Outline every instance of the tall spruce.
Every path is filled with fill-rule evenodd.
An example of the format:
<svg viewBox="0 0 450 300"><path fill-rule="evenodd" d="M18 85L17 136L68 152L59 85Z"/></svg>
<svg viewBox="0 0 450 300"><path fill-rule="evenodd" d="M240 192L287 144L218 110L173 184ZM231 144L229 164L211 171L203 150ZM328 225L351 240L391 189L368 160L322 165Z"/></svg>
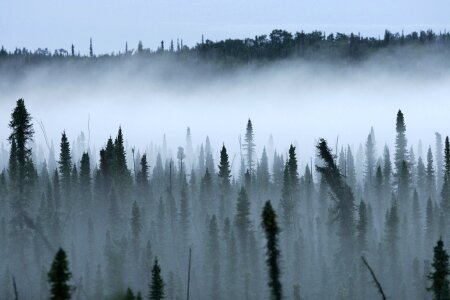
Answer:
<svg viewBox="0 0 450 300"><path fill-rule="evenodd" d="M444 247L444 242L440 238L434 248L434 255L432 264L433 270L428 274L428 278L431 282L431 286L426 289L431 292L432 292L434 300L446 300L450 299L449 279L448 278L450 272L449 263L449 256L447 252Z"/></svg>
<svg viewBox="0 0 450 300"><path fill-rule="evenodd" d="M59 162L58 160L60 175L61 183L61 187L66 193L70 193L71 187L71 182L72 160L70 147L66 133L63 131L61 138L60 147L60 151Z"/></svg>
<svg viewBox="0 0 450 300"><path fill-rule="evenodd" d="M276 300L282 300L282 285L280 280L281 274L279 258L280 260L280 252L278 244L278 240L279 228L277 222L277 216L269 200L264 206L261 218L262 218L262 226L264 230L266 238L266 261L268 269L269 275L269 280L268 285L271 291L271 299Z"/></svg>
<svg viewBox="0 0 450 300"><path fill-rule="evenodd" d="M152 270L150 286L149 284L149 289L148 299L151 300L161 300L165 298L164 286L164 282L161 273L161 269L159 265L158 260L159 259L155 258Z"/></svg>
<svg viewBox="0 0 450 300"><path fill-rule="evenodd" d="M251 120L249 119L247 123L246 131L244 141L245 141L244 148L246 152L246 168L249 170L250 174L253 174L255 163L254 159L255 151L255 147L253 127Z"/></svg>
<svg viewBox="0 0 450 300"><path fill-rule="evenodd" d="M395 162L396 172L398 173L402 166L403 161L408 161L407 156L408 156L407 149L406 127L403 113L402 113L400 109L397 114L396 125L396 130L397 136L396 134L395 151Z"/></svg>
<svg viewBox="0 0 450 300"><path fill-rule="evenodd" d="M66 300L71 299L71 295L74 288L69 284L69 280L71 279L72 275L69 270L69 266L66 253L61 247L57 252L52 263L50 271L48 273L48 280L50 284L50 300Z"/></svg>

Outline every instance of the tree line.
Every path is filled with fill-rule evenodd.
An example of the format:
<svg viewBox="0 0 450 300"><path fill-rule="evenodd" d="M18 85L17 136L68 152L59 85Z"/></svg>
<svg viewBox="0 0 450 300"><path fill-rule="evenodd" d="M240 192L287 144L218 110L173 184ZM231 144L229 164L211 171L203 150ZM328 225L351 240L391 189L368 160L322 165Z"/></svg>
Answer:
<svg viewBox="0 0 450 300"><path fill-rule="evenodd" d="M9 61L20 62L26 65L32 65L40 62L57 61L83 61L87 59L107 61L129 57L145 57L149 58L166 57L173 57L183 61L195 62L202 61L213 62L225 66L237 66L250 63L260 63L289 58L301 58L321 60L340 60L354 62L363 61L377 53L388 53L394 50L415 49L426 49L427 52L448 55L450 40L450 33L446 32L435 33L431 29L427 30L416 31L406 34L402 31L395 33L385 30L384 35L376 37L364 36L358 33L328 33L320 31L305 32L303 31L292 33L285 30L276 29L268 34L242 39L229 39L214 41L202 37L202 41L191 47L184 44L182 39L173 40L167 45L163 40L156 49L146 48L141 40L135 48L129 47L127 42L122 50L109 53L96 53L92 39L90 39L89 49L79 49L73 43L69 50L62 48L52 51L47 48L39 48L35 50L24 48L6 49L2 46L0 50L0 63Z"/></svg>

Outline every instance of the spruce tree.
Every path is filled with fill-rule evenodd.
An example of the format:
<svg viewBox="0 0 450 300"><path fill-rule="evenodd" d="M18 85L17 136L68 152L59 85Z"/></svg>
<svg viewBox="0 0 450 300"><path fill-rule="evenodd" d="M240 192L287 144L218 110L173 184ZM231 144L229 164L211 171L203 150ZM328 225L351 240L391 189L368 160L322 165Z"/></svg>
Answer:
<svg viewBox="0 0 450 300"><path fill-rule="evenodd" d="M11 120L8 124L12 131L8 139L11 145L9 164L9 175L11 187L11 206L15 215L12 222L20 227L24 226L23 220L20 216L29 205L30 203L30 190L29 186L32 179L32 175L30 171L30 165L32 165L32 151L30 144L33 138L34 132L33 126L31 122L32 118L27 110L23 99L19 99L16 104L16 106L11 115Z"/></svg>
<svg viewBox="0 0 450 300"><path fill-rule="evenodd" d="M246 256L247 250L248 236L251 228L250 209L250 203L248 198L247 193L244 187L242 187L239 193L236 206L236 213L234 222L239 241L243 251L243 255Z"/></svg>
<svg viewBox="0 0 450 300"><path fill-rule="evenodd" d="M433 157L431 149L431 147L429 147L427 154L426 178L427 193L427 197L431 197L434 202L435 200L435 194L436 188L435 173L433 161Z"/></svg>
<svg viewBox="0 0 450 300"><path fill-rule="evenodd" d="M251 174L253 174L255 162L254 161L255 146L256 146L254 142L254 137L253 126L251 120L249 119L247 123L246 131L244 141L245 141L244 148L246 151L246 166L250 173Z"/></svg>
<svg viewBox="0 0 450 300"><path fill-rule="evenodd" d="M58 163L59 165L59 169L61 177L62 188L65 192L70 194L71 182L72 161L70 147L66 133L64 130L61 137L60 150L60 154Z"/></svg>
<svg viewBox="0 0 450 300"><path fill-rule="evenodd" d="M80 163L80 173L79 177L80 183L80 195L84 205L84 207L82 208L86 209L90 206L92 197L92 182L90 164L90 160L89 155L86 151L82 156Z"/></svg>
<svg viewBox="0 0 450 300"><path fill-rule="evenodd" d="M400 109L397 114L396 124L396 128L397 136L396 134L395 153L395 165L397 173L398 173L401 168L402 164L403 161L407 161L407 155L408 157L407 148L406 127L404 118L403 114Z"/></svg>
<svg viewBox="0 0 450 300"><path fill-rule="evenodd" d="M279 266L280 252L278 244L278 238L279 230L277 222L277 217L275 212L272 207L270 201L267 201L263 209L262 216L262 226L265 232L266 240L266 253L267 257L266 261L268 269L269 275L269 280L268 285L271 290L271 299L276 300L282 300L282 285L280 281L281 271Z"/></svg>
<svg viewBox="0 0 450 300"><path fill-rule="evenodd" d="M161 269L159 265L158 260L159 259L155 258L154 263L152 270L151 281L149 287L150 291L149 289L148 299L151 300L160 300L165 298L164 287L164 283L163 279L161 275Z"/></svg>
<svg viewBox="0 0 450 300"><path fill-rule="evenodd" d="M448 277L450 272L449 263L449 256L444 248L444 242L440 238L434 248L434 255L432 264L433 270L429 273L428 278L431 282L431 286L426 289L431 292L432 292L434 300L449 300L450 298L449 282Z"/></svg>
<svg viewBox="0 0 450 300"><path fill-rule="evenodd" d="M72 276L71 272L69 271L69 267L66 253L61 247L57 252L52 263L50 271L48 273L48 280L51 286L50 295L50 300L66 300L71 299L71 295L74 288L68 284Z"/></svg>

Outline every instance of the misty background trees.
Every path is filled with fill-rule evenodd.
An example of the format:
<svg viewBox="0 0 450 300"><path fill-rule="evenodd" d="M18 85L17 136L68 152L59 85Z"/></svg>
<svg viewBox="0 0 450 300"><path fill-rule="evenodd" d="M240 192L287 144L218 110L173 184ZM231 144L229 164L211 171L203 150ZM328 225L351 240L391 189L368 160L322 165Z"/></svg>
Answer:
<svg viewBox="0 0 450 300"><path fill-rule="evenodd" d="M189 61L195 63L199 61L204 61L217 63L223 67L231 67L249 63L263 63L288 58L303 58L319 60L340 60L352 62L362 61L377 53L387 54L394 50L404 50L425 49L430 53L443 53L448 57L449 52L450 32L441 32L437 33L430 30L413 31L409 33L384 31L384 35L375 37L363 36L358 33L328 33L320 31L305 32L301 31L293 33L280 29L276 29L268 34L242 39L229 39L217 41L202 38L200 42L191 47L184 44L182 39L170 40L168 48L163 40L154 50L144 46L143 42L139 41L135 48L124 41L124 48L111 53L95 53L95 42L90 37L89 44L89 49L78 49L75 44L70 44L70 51L62 48L51 51L47 48L32 50L24 48L19 48L7 50L2 46L0 50L0 65L5 63L12 62L17 66L21 64L30 65L43 62L54 61L59 64L68 61L82 61L86 59L104 61L111 59L120 60L131 57L145 57L154 58L164 56L174 57L179 61Z"/></svg>
<svg viewBox="0 0 450 300"><path fill-rule="evenodd" d="M192 131L187 129L185 143L176 149L168 149L165 137L162 144L143 150L128 146L125 130L120 127L98 150L91 147L82 133L75 139L62 130L58 150L49 143L48 154L38 155L33 141L34 125L32 115L21 98L11 112L9 148L0 163L0 255L0 299L13 299L16 285L20 299L143 299L185 299L187 290L189 253L192 249L189 290L191 299L379 299L378 291L360 257L365 256L389 299L448 299L448 256L444 245L450 245L448 234L450 154L449 138L436 132L434 145L426 146L426 153L408 141L406 116L399 110L391 129L396 132L395 148L391 149L376 139L376 128L369 128L367 137L357 148L347 144L335 149L324 138L317 141L315 162L301 165L296 146L288 144L286 152L269 144L257 151L255 139L258 127L250 119L243 122L239 156L231 159L224 143L214 145L208 136L201 145L192 145Z"/></svg>

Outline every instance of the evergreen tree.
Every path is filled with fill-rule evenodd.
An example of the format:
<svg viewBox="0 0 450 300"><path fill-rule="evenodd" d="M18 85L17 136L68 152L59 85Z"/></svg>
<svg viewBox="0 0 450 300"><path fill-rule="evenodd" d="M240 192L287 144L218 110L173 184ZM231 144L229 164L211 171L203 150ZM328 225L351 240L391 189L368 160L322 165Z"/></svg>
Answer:
<svg viewBox="0 0 450 300"><path fill-rule="evenodd" d="M142 198L143 196L144 198L149 191L149 168L150 168L147 161L147 155L143 154L141 159L140 162L140 169L137 175L137 179L136 179L138 187L139 187Z"/></svg>
<svg viewBox="0 0 450 300"><path fill-rule="evenodd" d="M443 184L444 174L444 169L443 152L443 148L442 137L440 133L436 132L435 131L436 149L436 153L435 157L436 161L436 187L441 188Z"/></svg>
<svg viewBox="0 0 450 300"><path fill-rule="evenodd" d="M427 197L431 197L434 202L435 198L436 185L435 176L435 172L433 164L433 157L431 149L431 147L429 147L427 154L427 159L426 176L427 196Z"/></svg>
<svg viewBox="0 0 450 300"><path fill-rule="evenodd" d="M444 242L440 238L434 248L434 254L432 266L434 270L428 274L428 278L431 282L431 286L427 290L433 292L433 300L446 300L450 299L449 281L448 278L450 272L449 265L449 256L444 248Z"/></svg>
<svg viewBox="0 0 450 300"><path fill-rule="evenodd" d="M363 252L368 249L367 248L367 235L368 227L367 212L366 205L364 201L361 201L361 202L358 209L358 215L357 232L357 236L359 251Z"/></svg>
<svg viewBox="0 0 450 300"><path fill-rule="evenodd" d="M210 220L209 225L207 247L207 263L208 277L211 279L210 284L211 291L210 294L210 299L221 299L220 270L220 248L219 235L216 217L217 216L213 215Z"/></svg>
<svg viewBox="0 0 450 300"><path fill-rule="evenodd" d="M219 179L220 197L220 209L221 215L229 216L229 212L228 209L230 206L228 202L228 197L231 187L230 179L231 177L231 171L229 161L229 159L225 145L223 145L220 154L220 163L218 167L219 170L218 175Z"/></svg>
<svg viewBox="0 0 450 300"><path fill-rule="evenodd" d="M30 190L29 186L33 176L30 169L30 164L32 167L32 150L29 144L32 142L34 131L31 121L32 119L25 106L24 99L19 99L16 104L16 106L11 115L11 120L8 124L12 131L8 139L11 144L9 163L9 175L11 187L11 206L15 215L13 218L13 223L20 227L24 226L23 219L21 215L30 203Z"/></svg>
<svg viewBox="0 0 450 300"><path fill-rule="evenodd" d="M245 141L244 148L246 151L246 166L250 173L251 174L253 174L255 162L254 161L255 146L256 146L254 142L254 137L253 126L251 120L249 119L247 123L246 132L244 140Z"/></svg>
<svg viewBox="0 0 450 300"><path fill-rule="evenodd" d="M69 285L69 281L72 275L69 269L67 257L65 252L61 247L57 252L52 263L51 268L48 274L48 280L50 284L51 288L51 293L50 300L64 300L71 299L71 296L73 288Z"/></svg>
<svg viewBox="0 0 450 300"><path fill-rule="evenodd" d="M247 193L244 187L242 187L239 193L236 206L236 213L234 222L236 227L236 231L238 236L239 241L243 251L242 251L244 256L246 255L247 251L248 236L251 229L250 208L250 203L248 198Z"/></svg>
<svg viewBox="0 0 450 300"><path fill-rule="evenodd" d="M91 202L92 194L91 190L92 188L92 182L90 164L90 159L89 155L86 151L82 156L80 163L80 194L82 200L84 204L85 209L90 206Z"/></svg>
<svg viewBox="0 0 450 300"><path fill-rule="evenodd" d="M331 212L333 215L334 220L338 221L338 232L340 239L340 248L341 256L344 260L342 265L348 265L350 259L353 251L352 246L355 229L354 210L354 197L350 188L342 178L342 176L335 162L334 156L328 147L327 143L324 139L320 139L317 147L320 157L323 161L324 165L315 167L330 188L332 197L335 202L335 205Z"/></svg>
<svg viewBox="0 0 450 300"><path fill-rule="evenodd" d="M275 212L272 207L270 201L267 201L263 209L262 216L262 226L265 232L266 240L266 252L267 258L266 262L269 270L269 280L268 284L271 290L271 299L278 300L282 300L282 285L280 281L281 272L279 265L280 252L278 244L278 239L279 229L277 223L277 217Z"/></svg>
<svg viewBox="0 0 450 300"><path fill-rule="evenodd" d="M163 279L161 275L161 269L159 265L158 260L159 259L155 258L154 263L152 270L151 282L149 286L150 292L149 290L148 299L151 300L160 300L165 298L164 287L164 283Z"/></svg>
<svg viewBox="0 0 450 300"><path fill-rule="evenodd" d="M407 140L405 132L406 132L406 127L403 114L400 109L397 114L396 124L396 128L397 136L396 134L395 153L395 165L397 173L398 173L402 166L403 161L407 161L407 155L408 157L407 148Z"/></svg>
<svg viewBox="0 0 450 300"><path fill-rule="evenodd" d="M60 154L58 163L59 165L59 169L61 177L62 188L65 192L70 193L71 185L72 158L71 155L70 147L66 133L63 131L61 139L60 148Z"/></svg>

